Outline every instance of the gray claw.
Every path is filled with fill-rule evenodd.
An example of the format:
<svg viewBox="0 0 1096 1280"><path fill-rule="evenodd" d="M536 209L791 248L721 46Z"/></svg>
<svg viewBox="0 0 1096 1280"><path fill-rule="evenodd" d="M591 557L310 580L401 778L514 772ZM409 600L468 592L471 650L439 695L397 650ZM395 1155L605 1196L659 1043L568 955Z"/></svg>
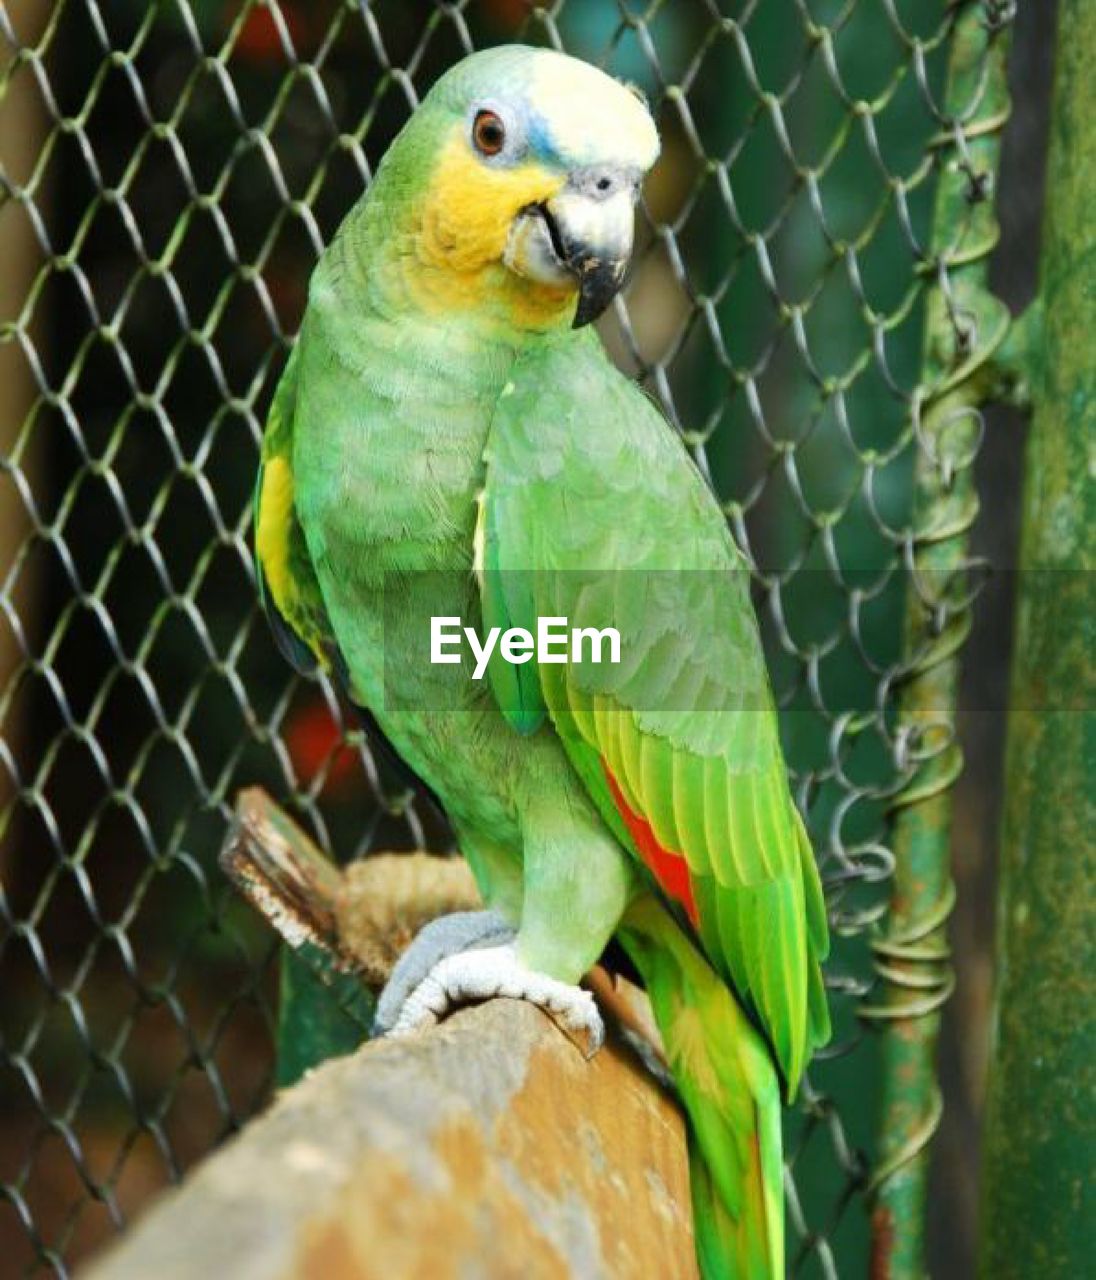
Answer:
<svg viewBox="0 0 1096 1280"><path fill-rule="evenodd" d="M378 1000L372 1030L372 1036L381 1036L392 1030L408 997L439 962L449 956L469 950L511 941L516 932L498 913L488 910L470 912L460 912L440 917L423 927L397 961Z"/></svg>
<svg viewBox="0 0 1096 1280"><path fill-rule="evenodd" d="M407 997L388 1035L408 1034L434 1025L456 1007L501 996L526 1001L542 1009L570 1039L585 1035L585 1057L592 1057L604 1041L604 1025L596 1002L590 991L557 979L525 965L517 954L515 942L478 946L445 956Z"/></svg>

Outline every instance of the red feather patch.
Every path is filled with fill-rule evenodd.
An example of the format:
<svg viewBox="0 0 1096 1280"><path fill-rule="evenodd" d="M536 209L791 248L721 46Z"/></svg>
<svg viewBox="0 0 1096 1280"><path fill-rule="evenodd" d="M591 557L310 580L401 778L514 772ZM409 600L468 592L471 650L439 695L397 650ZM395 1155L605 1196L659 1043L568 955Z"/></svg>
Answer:
<svg viewBox="0 0 1096 1280"><path fill-rule="evenodd" d="M698 914L691 886L686 860L680 855L665 849L657 840L650 824L631 809L604 758L601 762L615 805L623 818L645 864L655 877L659 885L669 897L681 904L695 928L698 924Z"/></svg>

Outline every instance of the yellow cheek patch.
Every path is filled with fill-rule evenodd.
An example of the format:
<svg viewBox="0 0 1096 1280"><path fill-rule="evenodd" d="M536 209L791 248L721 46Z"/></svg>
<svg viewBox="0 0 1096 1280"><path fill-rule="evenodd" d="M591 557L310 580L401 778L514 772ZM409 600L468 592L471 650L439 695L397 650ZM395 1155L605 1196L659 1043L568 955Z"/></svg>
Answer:
<svg viewBox="0 0 1096 1280"><path fill-rule="evenodd" d="M505 274L506 304L510 319L518 326L525 329L545 329L554 327L564 321L569 322L574 316L576 304L577 284L557 288L520 279L501 267Z"/></svg>
<svg viewBox="0 0 1096 1280"><path fill-rule="evenodd" d="M443 266L465 275L501 260L513 219L522 207L552 198L564 185L565 178L531 162L511 169L493 168L478 160L461 134L456 133L442 151L435 175L426 194L422 217L421 254L430 265Z"/></svg>

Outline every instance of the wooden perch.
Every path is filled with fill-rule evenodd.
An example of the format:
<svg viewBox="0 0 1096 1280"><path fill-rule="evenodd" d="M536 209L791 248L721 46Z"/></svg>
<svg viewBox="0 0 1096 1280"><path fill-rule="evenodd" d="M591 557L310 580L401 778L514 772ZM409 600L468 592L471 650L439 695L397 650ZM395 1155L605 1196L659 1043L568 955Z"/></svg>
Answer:
<svg viewBox="0 0 1096 1280"><path fill-rule="evenodd" d="M294 950L304 953L313 969L350 1004L352 986L341 979L348 974L375 993L381 990L397 958L426 923L444 914L483 907L469 867L463 859L424 854L377 854L339 869L261 788L248 788L239 794L234 822L221 855L221 865L234 883ZM585 979L604 1010L645 1045L654 1064L665 1064L663 1049L644 993L597 967ZM357 1005L366 1024L369 1020L363 1005Z"/></svg>
<svg viewBox="0 0 1096 1280"><path fill-rule="evenodd" d="M89 1274L95 1280L374 1280L444 1280L459 1277L685 1278L695 1275L683 1126L678 1110L624 1048L611 1044L590 1062L537 1010L519 1002L498 1000L456 1014L437 1029L405 1040L372 1041L352 1056L327 1063L277 1099L268 1112L197 1169L180 1190L167 1194Z"/></svg>
<svg viewBox="0 0 1096 1280"><path fill-rule="evenodd" d="M437 1028L405 1039L372 1041L350 1056L327 1062L278 1096L272 1107L162 1199L87 1274L95 1280L205 1280L223 1275L242 1280L442 1280L451 1277L695 1278L684 1128L678 1107L616 1034L591 1062L540 1011L522 1002L496 1000L456 1013ZM222 860L229 873L292 944L322 954L341 981L378 983L415 930L435 914L476 905L475 889L463 861L389 854L340 872L261 792L247 792ZM642 1025L642 1000L601 973L596 989L634 1025Z"/></svg>
<svg viewBox="0 0 1096 1280"><path fill-rule="evenodd" d="M308 943L327 954L336 970L357 974L372 990L380 990L396 959L424 924L443 914L483 907L470 871L463 859L422 854L377 854L340 869L326 857L291 818L260 788L251 788L239 793L235 820L221 856L222 869L295 951Z"/></svg>

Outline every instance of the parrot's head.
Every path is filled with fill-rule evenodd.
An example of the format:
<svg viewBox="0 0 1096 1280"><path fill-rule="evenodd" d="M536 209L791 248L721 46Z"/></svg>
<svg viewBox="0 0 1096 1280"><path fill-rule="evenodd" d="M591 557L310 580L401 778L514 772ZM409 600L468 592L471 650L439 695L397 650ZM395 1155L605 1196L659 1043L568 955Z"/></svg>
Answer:
<svg viewBox="0 0 1096 1280"><path fill-rule="evenodd" d="M394 145L385 164L413 209L414 257L429 277L429 286L452 303L510 309L518 323L586 325L605 309L622 284L633 246L634 209L642 179L658 157L658 134L647 107L635 91L588 64L553 51L506 45L465 58L436 83Z"/></svg>

